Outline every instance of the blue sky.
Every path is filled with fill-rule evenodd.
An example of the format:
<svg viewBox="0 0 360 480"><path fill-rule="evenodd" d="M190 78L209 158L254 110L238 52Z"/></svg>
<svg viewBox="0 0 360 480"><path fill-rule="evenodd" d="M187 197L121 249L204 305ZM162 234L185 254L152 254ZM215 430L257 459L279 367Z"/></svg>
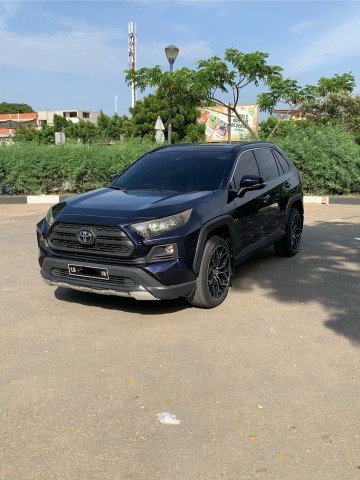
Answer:
<svg viewBox="0 0 360 480"><path fill-rule="evenodd" d="M188 66L195 69L196 61L215 55L221 56L228 46L244 52L263 51L269 54L269 63L282 66L285 76L297 79L302 85L316 83L319 78L352 71L358 84L356 90L360 93L360 1L311 1L175 0L159 1L153 0L95 1L26 1L0 1L0 101L29 103L35 110L64 109L102 110L109 115L114 114L114 95L121 94L118 100L118 114L127 114L131 103L131 93L124 81L124 69L128 68L127 36L129 21L136 21L138 37L138 67L160 65L167 69L168 65L163 48L169 44L175 44L181 49L174 67ZM250 88L243 92L242 103L255 103L258 89Z"/></svg>

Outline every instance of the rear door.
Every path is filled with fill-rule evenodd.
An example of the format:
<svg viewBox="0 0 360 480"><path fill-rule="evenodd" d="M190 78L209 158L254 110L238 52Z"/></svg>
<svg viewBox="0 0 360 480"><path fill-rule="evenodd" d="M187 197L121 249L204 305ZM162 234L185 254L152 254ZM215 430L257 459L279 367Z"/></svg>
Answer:
<svg viewBox="0 0 360 480"><path fill-rule="evenodd" d="M270 147L254 148L254 154L261 174L264 178L268 187L268 197L265 203L268 209L269 216L268 231L270 242L275 238L281 235L283 231L284 217L286 210L286 204L284 205L287 177L284 173L279 161L275 157Z"/></svg>

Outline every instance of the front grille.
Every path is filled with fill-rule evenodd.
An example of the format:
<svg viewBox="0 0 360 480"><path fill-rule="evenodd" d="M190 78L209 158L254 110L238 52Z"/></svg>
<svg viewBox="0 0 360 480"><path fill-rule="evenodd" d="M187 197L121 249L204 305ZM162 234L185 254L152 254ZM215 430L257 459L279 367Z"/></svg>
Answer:
<svg viewBox="0 0 360 480"><path fill-rule="evenodd" d="M124 287L125 289L130 288L135 286L135 282L129 278L116 276L114 275L109 275L109 280L106 280L99 278L94 277L94 278L81 277L70 275L69 271L65 269L56 268L52 268L51 273L55 278L56 276L59 280L63 279L67 280L72 279L81 280L82 283L87 282L91 282L91 283L95 282L109 287L112 285L119 287Z"/></svg>
<svg viewBox="0 0 360 480"><path fill-rule="evenodd" d="M116 226L86 225L71 223L59 223L55 225L50 234L48 240L51 247L54 251L73 252L85 254L104 256L112 256L122 258L127 258L131 256L134 250L134 245L126 234ZM96 241L89 245L81 244L78 240L78 233L83 230L88 230L92 232Z"/></svg>

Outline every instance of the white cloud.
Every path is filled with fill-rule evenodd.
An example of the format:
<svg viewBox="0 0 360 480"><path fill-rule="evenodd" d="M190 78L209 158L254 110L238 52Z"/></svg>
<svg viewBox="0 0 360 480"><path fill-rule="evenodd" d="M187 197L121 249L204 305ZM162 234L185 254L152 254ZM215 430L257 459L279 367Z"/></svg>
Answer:
<svg viewBox="0 0 360 480"><path fill-rule="evenodd" d="M10 31L5 25L0 26L0 65L17 67L25 69L84 75L103 76L110 73L121 72L126 68L128 59L126 35L114 29L101 29L87 24L80 20L67 17L47 15L53 33L18 32Z"/></svg>
<svg viewBox="0 0 360 480"><path fill-rule="evenodd" d="M293 33L297 33L302 32L311 28L315 25L315 22L308 20L304 20L289 28L289 31Z"/></svg>
<svg viewBox="0 0 360 480"><path fill-rule="evenodd" d="M356 16L355 18L339 25L324 33L314 37L310 40L298 51L291 51L291 59L288 63L286 69L288 73L292 75L311 70L320 66L332 64L335 69L346 61L352 60L353 64L360 55L359 47L360 43L360 16Z"/></svg>

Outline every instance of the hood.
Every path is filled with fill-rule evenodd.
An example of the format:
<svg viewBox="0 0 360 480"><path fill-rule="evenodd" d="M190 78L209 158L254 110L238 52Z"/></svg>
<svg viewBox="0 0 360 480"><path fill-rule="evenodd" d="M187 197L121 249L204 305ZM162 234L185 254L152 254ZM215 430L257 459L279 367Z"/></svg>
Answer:
<svg viewBox="0 0 360 480"><path fill-rule="evenodd" d="M167 216L192 208L210 199L213 195L213 191L185 192L137 190L127 191L108 188L103 188L73 197L66 200L66 206L61 212L59 216L62 220L79 221L75 217L81 217L82 223L85 217L106 217L112 224L116 218L116 223L125 223L145 220Z"/></svg>

